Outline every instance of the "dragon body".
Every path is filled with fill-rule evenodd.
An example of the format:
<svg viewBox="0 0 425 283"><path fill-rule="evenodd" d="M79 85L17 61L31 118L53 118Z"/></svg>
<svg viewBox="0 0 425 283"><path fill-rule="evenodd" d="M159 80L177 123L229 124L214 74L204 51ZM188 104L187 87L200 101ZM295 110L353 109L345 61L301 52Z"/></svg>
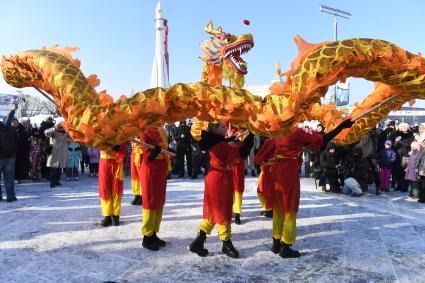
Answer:
<svg viewBox="0 0 425 283"><path fill-rule="evenodd" d="M86 78L79 68L79 62L69 54L76 49L59 49L55 47L39 50L30 50L2 59L2 72L7 83L16 87L36 87L52 95L65 122L65 128L73 139L92 147L103 148L122 143L145 129L188 118L195 117L205 121L219 120L229 122L233 125L246 128L257 134L272 136L286 135L303 120L320 119L330 129L343 119L341 113L332 105L320 105L320 97L324 96L329 86L350 76L364 78L371 81L379 82L376 89L351 113L352 117L364 112L389 97L394 98L358 120L352 128L341 133L337 138L340 143L351 143L356 141L393 109L414 98L425 98L425 59L419 55L412 54L392 43L374 39L352 39L311 45L296 37L300 52L285 75L289 78L284 84L272 85L270 94L263 99L250 94L247 90L221 86L221 80L226 72L207 72L220 65L206 64L201 83L185 84L176 84L167 89L158 88L150 89L140 92L129 98L122 96L116 102L105 92L96 92L95 88L100 82L94 74ZM224 59L225 64L232 68L232 63ZM211 74L221 75L215 79ZM247 66L239 62L238 67ZM233 81L239 81L236 76Z"/></svg>

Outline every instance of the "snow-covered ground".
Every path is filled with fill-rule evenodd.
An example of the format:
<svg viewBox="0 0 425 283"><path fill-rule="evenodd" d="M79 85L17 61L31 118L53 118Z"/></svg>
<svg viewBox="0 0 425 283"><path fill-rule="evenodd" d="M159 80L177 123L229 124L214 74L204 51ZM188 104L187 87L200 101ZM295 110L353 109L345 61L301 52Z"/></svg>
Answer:
<svg viewBox="0 0 425 283"><path fill-rule="evenodd" d="M140 231L141 221L141 208L129 205L132 198L129 182L127 178L122 213L122 224L118 227L101 228L98 223L101 219L96 179L83 176L79 182L63 182L63 187L50 189L47 183L27 183L16 186L18 201L13 203L0 202L0 282L102 282L106 281L127 282L364 282L425 282L425 206L407 198L400 193L393 192L386 195L376 196L372 192L366 196L358 198L319 192L311 179L302 179L302 196L298 224L298 239L295 246L304 255L298 259L283 259L270 252L271 242L271 220L260 216L260 206L256 196L256 178L246 178L246 192L243 199L242 226L232 225L234 246L240 251L241 259L231 259L221 253L221 244L215 229L205 245L211 253L205 259L187 251L187 246L197 233L202 211L203 180L170 180L168 184L166 206L159 236L167 241L167 246L156 253L142 248Z"/></svg>

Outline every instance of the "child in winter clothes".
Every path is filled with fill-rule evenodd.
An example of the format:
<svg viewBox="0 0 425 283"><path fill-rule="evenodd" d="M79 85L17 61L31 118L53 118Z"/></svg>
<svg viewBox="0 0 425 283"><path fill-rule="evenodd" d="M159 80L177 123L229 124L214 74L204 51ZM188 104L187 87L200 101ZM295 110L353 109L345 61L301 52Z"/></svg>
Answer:
<svg viewBox="0 0 425 283"><path fill-rule="evenodd" d="M98 172L99 164L100 153L98 149L90 148L88 148L89 164L89 168L90 172L89 176L92 177L97 176Z"/></svg>
<svg viewBox="0 0 425 283"><path fill-rule="evenodd" d="M67 177L67 181L70 181L72 176L76 182L79 180L79 174L78 169L80 165L80 161L82 157L82 154L80 144L77 142L68 142L68 153L67 166L66 173Z"/></svg>
<svg viewBox="0 0 425 283"><path fill-rule="evenodd" d="M420 184L416 171L416 166L418 162L418 160L421 154L421 148L418 142L412 142L411 145L411 150L409 159L407 167L405 170L406 174L405 175L405 179L409 181L410 186L410 190L409 194L411 198L416 198L419 196Z"/></svg>
<svg viewBox="0 0 425 283"><path fill-rule="evenodd" d="M384 191L388 192L391 184L391 165L395 162L396 158L396 154L394 150L392 148L392 141L390 140L386 140L384 149L381 149L378 154L379 170L379 174L381 182L380 181L380 186L376 189L376 194L380 194L382 189L383 192Z"/></svg>

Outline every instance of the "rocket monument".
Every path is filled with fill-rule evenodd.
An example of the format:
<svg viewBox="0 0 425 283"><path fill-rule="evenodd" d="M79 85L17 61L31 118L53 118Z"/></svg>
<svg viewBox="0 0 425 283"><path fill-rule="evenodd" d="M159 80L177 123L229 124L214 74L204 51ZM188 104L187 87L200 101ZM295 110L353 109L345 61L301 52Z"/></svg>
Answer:
<svg viewBox="0 0 425 283"><path fill-rule="evenodd" d="M160 87L167 88L170 86L169 81L168 55L167 44L168 31L167 20L163 18L162 8L159 1L156 7L155 24L156 35L155 52L152 71L151 82L151 87L153 88Z"/></svg>

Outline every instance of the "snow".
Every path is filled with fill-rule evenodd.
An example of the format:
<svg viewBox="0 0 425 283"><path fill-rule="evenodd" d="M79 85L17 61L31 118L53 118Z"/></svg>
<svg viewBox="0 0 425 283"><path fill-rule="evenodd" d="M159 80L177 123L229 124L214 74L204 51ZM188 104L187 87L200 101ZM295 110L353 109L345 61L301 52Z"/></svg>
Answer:
<svg viewBox="0 0 425 283"><path fill-rule="evenodd" d="M240 259L231 259L221 253L221 245L216 228L207 239L206 246L210 253L206 258L201 258L186 249L197 233L202 212L203 180L170 180L167 189L167 199L159 236L167 242L167 246L158 252L149 251L141 247L141 208L129 204L132 198L129 179L127 177L120 227L101 228L98 223L101 219L96 179L83 176L79 182L64 182L62 187L51 189L46 182L20 184L15 187L19 201L12 203L0 202L0 281L7 282L227 282L425 282L425 206L396 191L376 197L373 190L365 196L358 198L348 196L323 193L316 190L312 179L302 179L302 194L298 225L298 236L294 248L300 249L302 257L298 259L283 259L270 252L271 242L271 220L260 216L261 207L256 196L256 178L246 178L246 192L243 198L242 226L232 225L233 243L240 253Z"/></svg>

